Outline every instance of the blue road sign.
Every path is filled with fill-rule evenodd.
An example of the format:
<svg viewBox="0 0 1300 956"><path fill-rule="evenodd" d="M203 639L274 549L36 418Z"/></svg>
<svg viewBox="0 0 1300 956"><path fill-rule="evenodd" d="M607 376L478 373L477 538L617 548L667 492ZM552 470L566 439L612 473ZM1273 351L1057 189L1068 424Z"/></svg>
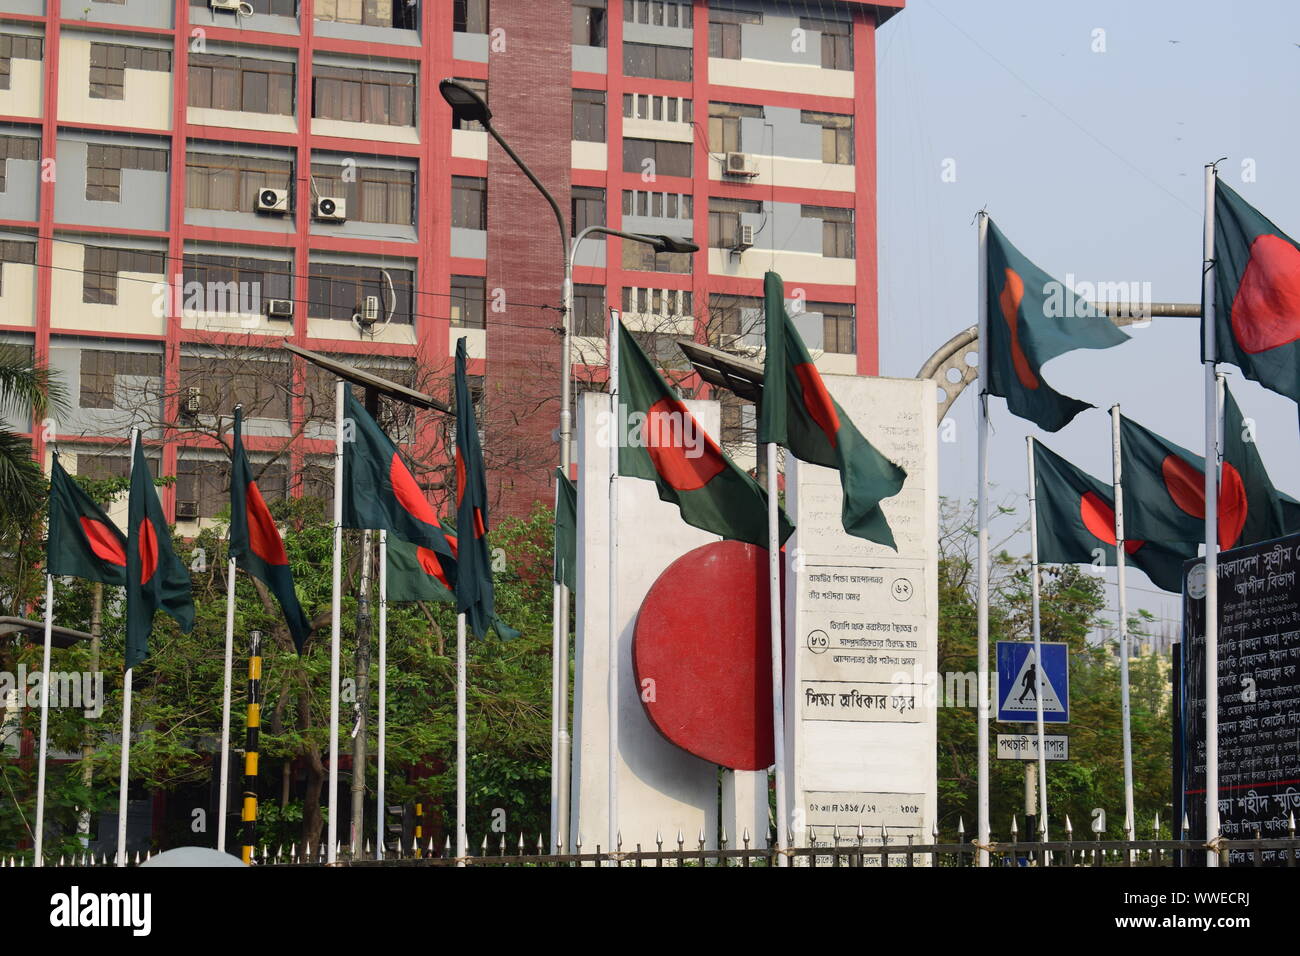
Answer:
<svg viewBox="0 0 1300 956"><path fill-rule="evenodd" d="M996 645L997 680L997 720L1003 722L1037 722L1036 682L1037 678L1033 642L998 641ZM1067 723L1069 719L1068 645L1063 643L1040 643L1043 660L1042 674L1043 718L1045 723Z"/></svg>

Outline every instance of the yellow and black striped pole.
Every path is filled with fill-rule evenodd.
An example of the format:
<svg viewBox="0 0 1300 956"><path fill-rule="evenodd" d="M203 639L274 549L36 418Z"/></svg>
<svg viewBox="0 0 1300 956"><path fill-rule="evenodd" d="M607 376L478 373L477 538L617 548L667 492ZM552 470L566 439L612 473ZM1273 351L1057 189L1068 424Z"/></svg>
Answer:
<svg viewBox="0 0 1300 956"><path fill-rule="evenodd" d="M260 652L261 632L253 629L250 633L250 652L248 670L248 699L244 772L243 781L242 842L242 859L245 864L250 864L255 841L258 804L256 783L258 770L260 723L260 686L262 663Z"/></svg>
<svg viewBox="0 0 1300 956"><path fill-rule="evenodd" d="M415 814L413 836L413 855L417 858L421 857L419 848L423 835L423 808L422 803L417 802L415 806Z"/></svg>

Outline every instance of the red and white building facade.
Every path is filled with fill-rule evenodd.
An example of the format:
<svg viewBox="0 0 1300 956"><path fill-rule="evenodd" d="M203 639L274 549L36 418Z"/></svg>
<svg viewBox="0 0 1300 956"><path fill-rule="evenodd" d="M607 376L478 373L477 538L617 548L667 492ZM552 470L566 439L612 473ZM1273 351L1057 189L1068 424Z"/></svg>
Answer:
<svg viewBox="0 0 1300 956"><path fill-rule="evenodd" d="M904 2L728 0L243 0L5 0L0 11L0 341L27 347L63 377L73 408L58 421L25 423L41 456L56 442L70 470L99 475L124 474L128 428L139 423L160 473L179 477L164 493L167 512L182 524L217 514L225 501L224 455L195 423L244 403L253 458L279 456L262 480L268 495L311 493L314 464L325 476L332 435L303 420L332 420L330 389L279 348L284 340L394 375L414 366L447 387L456 339L464 334L486 398L515 402L522 413L487 419L489 450L497 427L553 464L558 417L562 263L558 232L544 201L482 129L456 128L437 87L444 76L470 81L485 91L497 127L577 223L691 238L701 251L672 257L615 239L583 242L575 264L574 356L580 369L601 354L606 306L617 306L667 365L680 334L741 352L757 348L764 271L781 272L809 344L827 372L875 374L877 365L875 32ZM549 467L494 475L499 502L512 513L552 499Z"/></svg>

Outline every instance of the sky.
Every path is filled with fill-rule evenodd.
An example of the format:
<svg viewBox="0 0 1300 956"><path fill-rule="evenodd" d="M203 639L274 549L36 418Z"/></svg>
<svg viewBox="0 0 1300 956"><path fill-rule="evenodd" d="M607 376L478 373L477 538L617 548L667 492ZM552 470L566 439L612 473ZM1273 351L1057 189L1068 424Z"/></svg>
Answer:
<svg viewBox="0 0 1300 956"><path fill-rule="evenodd" d="M1056 278L1096 282L1149 282L1153 302L1199 302L1205 164L1220 159L1220 176L1289 235L1300 238L1300 8L1294 0L1172 0L1065 2L1058 0L911 0L877 35L878 175L881 375L910 377L952 334L977 323L976 212L983 207L1022 254ZM1072 352L1044 365L1044 378L1059 392L1097 405L1053 435L1009 414L1004 399L990 398L990 499L1018 506L1018 515L993 526L993 539L1009 534L1027 515L1025 435L1030 434L1108 484L1111 477L1110 406L1118 401L1125 415L1199 454L1204 449L1203 386L1197 319L1167 318L1130 332L1132 340L1109 350ZM1244 415L1255 420L1260 452L1278 489L1300 493L1300 447L1295 404L1222 366ZM951 408L956 441L940 444L940 494L972 500L978 487L974 385ZM1156 590L1139 571L1129 570L1129 604L1176 623L1180 614L1179 597ZM1010 549L1028 553L1028 535L1014 537Z"/></svg>

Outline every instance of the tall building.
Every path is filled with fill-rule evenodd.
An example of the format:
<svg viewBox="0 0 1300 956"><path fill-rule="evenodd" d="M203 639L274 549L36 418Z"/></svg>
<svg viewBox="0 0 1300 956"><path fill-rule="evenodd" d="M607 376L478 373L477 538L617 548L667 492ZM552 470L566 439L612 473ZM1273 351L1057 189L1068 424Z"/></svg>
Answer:
<svg viewBox="0 0 1300 956"><path fill-rule="evenodd" d="M139 423L160 473L178 476L164 503L181 525L218 513L226 501L223 439L235 401L244 404L249 444L268 495L310 493L328 481L333 395L330 383L278 348L285 339L445 394L456 338L468 335L495 495L508 512L550 499L559 395L562 258L558 230L544 200L482 128L454 123L437 81L456 77L484 93L500 131L571 215L574 232L588 224L694 239L700 252L674 255L615 238L584 241L576 259L573 357L578 388L599 387L607 306L615 306L688 394L700 394L672 341L683 335L743 354L761 345L762 273L780 271L805 336L827 372L877 372L875 31L904 1L531 0L218 0L5 0L0 11L0 340L30 348L64 377L73 407L56 421L27 423L40 455L55 441L72 471L99 476L125 474L127 429ZM427 415L394 424L413 442L440 448L446 423ZM752 420L752 410L728 406L725 418L733 432ZM434 468L424 477L434 495L448 486L446 473Z"/></svg>

